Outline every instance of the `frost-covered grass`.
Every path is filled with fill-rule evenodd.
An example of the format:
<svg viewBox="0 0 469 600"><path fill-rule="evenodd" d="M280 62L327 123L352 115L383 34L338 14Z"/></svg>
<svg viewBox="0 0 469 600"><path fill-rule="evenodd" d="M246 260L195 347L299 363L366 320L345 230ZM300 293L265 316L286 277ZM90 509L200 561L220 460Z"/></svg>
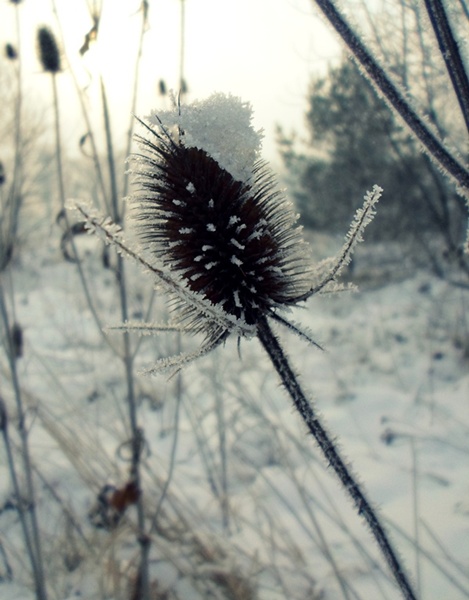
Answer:
<svg viewBox="0 0 469 600"><path fill-rule="evenodd" d="M399 595L384 572L377 549L323 462L274 376L257 341L242 341L239 358L236 340L229 340L226 345L183 371L180 381L163 376L137 378L138 412L147 443L142 469L146 515L151 522L171 471L171 479L154 528L150 568L156 599L167 589L169 598L233 598L343 598L395 598ZM412 277L352 294L316 298L291 317L308 325L327 352L308 346L287 332L281 334L293 363L372 499L377 503L424 600L469 596L467 531L469 517L467 471L469 444L467 326L468 293L416 271ZM38 510L50 598L129 598L138 563L134 508L130 506L120 526L112 532L95 529L87 517L103 484L124 485L128 478L128 433L125 426L125 388L121 361L110 352L94 323L79 289L76 271L50 253L26 254L15 268L17 321L24 327L25 349L19 368L25 395L30 446L38 483ZM0 583L0 598L34 598L16 510L12 506L12 490L2 451L0 538L4 552L0 558L0 574L5 577L9 563L13 580ZM111 325L120 319L111 275L98 262L96 243L90 240L84 266L91 271L100 311ZM175 333L134 341L141 344L137 367L144 368L177 348ZM138 319L147 298L140 273L130 270L131 314ZM2 362L2 393L9 407L11 438L16 444L13 402L8 390L7 371ZM110 333L116 342L121 334Z"/></svg>

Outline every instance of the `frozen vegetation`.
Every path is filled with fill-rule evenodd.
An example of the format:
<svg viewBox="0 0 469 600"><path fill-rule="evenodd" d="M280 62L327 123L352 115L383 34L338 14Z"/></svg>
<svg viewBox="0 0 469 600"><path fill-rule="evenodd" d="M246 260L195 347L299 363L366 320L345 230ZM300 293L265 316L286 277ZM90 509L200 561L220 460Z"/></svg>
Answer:
<svg viewBox="0 0 469 600"><path fill-rule="evenodd" d="M253 129L251 104L222 92L188 103L184 70L184 1L181 6L179 95L169 93L160 79L161 109L129 122L126 150L117 158L104 79L87 71L87 84L83 88L51 28L41 25L37 31L38 59L51 91L51 160L29 160L38 149L34 128L27 128L21 53L7 43L6 60L11 61L6 160L0 163L0 376L0 598L19 600L278 600L462 599L469 597L468 561L469 343L467 265L461 222L469 195L463 120L469 130L469 80L453 31L462 38L460 25L439 0L426 1L429 33L421 27L423 7L412 1L388 10L401 17L396 54L381 47L389 18L370 26L377 59L330 0L315 2L342 37L365 75L401 118L397 126L384 114L384 131L393 146L387 157L409 176L432 218L429 222L406 216L413 228L359 246L382 191L367 175L363 208L359 197L347 199L341 209L355 216L348 232L318 226L314 210L324 210L323 219L334 217L334 194L316 198L308 232L299 229L291 197L308 204L308 181L333 180L343 164L353 167L358 151L341 164L340 151L356 123L335 115L318 155L295 153L294 135L279 140L296 189L286 194L261 156L262 130ZM71 69L86 129L78 144L84 156L71 167L62 143L60 77ZM149 2L139 6L131 113L136 113L143 42L149 30ZM461 115L455 120L437 117L439 102L444 96L432 75L450 79ZM77 53L82 61L96 41L102 8L88 6L90 23ZM98 112L103 131L93 131L88 86L99 88ZM387 207L399 225L408 198L390 196ZM351 70L337 69L333 77L358 82L356 99L372 105ZM451 184L443 183L432 163L414 160L415 149L428 153ZM408 239L424 248L426 260L405 250ZM435 68L429 58L436 39L442 59ZM20 0L11 0L19 33ZM414 72L424 76L422 87L413 84ZM321 102L322 81L313 100ZM37 195L29 204L28 185ZM359 147L368 148L366 132Z"/></svg>
<svg viewBox="0 0 469 600"><path fill-rule="evenodd" d="M327 469L287 399L256 340L242 342L239 357L235 339L183 371L180 383L163 376L137 378L139 416L146 438L143 475L148 515L153 514L170 471L173 475L162 510L162 528L156 532L155 555L150 572L170 598L205 598L214 580L222 597L273 598L342 597L338 577L345 581L350 594L366 599L397 597L369 535ZM291 317L308 326L327 351L321 352L288 333L281 336L305 384L377 506L414 577L419 571L419 588L423 599L464 598L468 595L467 561L468 503L467 463L469 448L467 399L469 395L467 319L468 294L418 271L377 285L372 280L362 282L360 293L315 298ZM125 395L120 361L109 353L81 293L74 265L64 264L54 245L39 253L28 252L15 267L17 319L24 326L24 356L18 366L24 384L31 451L39 481L37 493L45 562L53 598L123 598L135 573L138 548L133 533L134 521L130 510L116 530L95 529L88 518L101 488L108 483L121 488L129 476L123 411ZM35 598L28 590L29 572L5 458L1 459L1 598ZM100 308L111 326L120 321L110 272L102 269L98 240L81 239L80 250L91 273ZM176 333L142 339L137 368L145 368L177 348ZM130 279L132 317L139 319L148 296L137 268ZM357 258L357 278L369 274L368 260L374 249ZM226 594L228 577L246 587L245 595ZM322 239L315 250L327 254L336 242Z"/></svg>

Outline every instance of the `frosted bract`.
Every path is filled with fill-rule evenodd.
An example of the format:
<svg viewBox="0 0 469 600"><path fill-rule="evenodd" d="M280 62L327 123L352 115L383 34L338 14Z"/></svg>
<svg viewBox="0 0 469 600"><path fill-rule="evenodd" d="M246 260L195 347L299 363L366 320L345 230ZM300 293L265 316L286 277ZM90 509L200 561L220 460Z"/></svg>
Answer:
<svg viewBox="0 0 469 600"><path fill-rule="evenodd" d="M252 125L252 108L250 104L237 97L220 93L215 93L207 99L193 102L189 105L174 106L171 110L158 112L153 111L148 119L152 124L162 125L169 131L175 135L180 135L180 141L186 147L192 147L202 149L215 160L220 166L231 174L235 180L244 182L251 178L253 166L260 156L263 135L262 130L256 131Z"/></svg>

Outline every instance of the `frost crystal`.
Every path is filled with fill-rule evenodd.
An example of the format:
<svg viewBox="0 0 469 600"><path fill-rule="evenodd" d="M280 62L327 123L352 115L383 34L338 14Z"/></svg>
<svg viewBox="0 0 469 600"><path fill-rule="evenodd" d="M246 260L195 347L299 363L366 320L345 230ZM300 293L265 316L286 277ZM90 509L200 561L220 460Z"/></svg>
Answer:
<svg viewBox="0 0 469 600"><path fill-rule="evenodd" d="M253 165L259 159L263 135L262 130L255 131L252 125L252 108L250 104L235 96L216 93L205 100L193 102L189 105L177 106L167 111L152 112L148 119L152 124L163 125L168 131L179 131L183 145L188 148L192 147L201 149L216 160L218 164L232 175L235 180L244 182L251 178Z"/></svg>

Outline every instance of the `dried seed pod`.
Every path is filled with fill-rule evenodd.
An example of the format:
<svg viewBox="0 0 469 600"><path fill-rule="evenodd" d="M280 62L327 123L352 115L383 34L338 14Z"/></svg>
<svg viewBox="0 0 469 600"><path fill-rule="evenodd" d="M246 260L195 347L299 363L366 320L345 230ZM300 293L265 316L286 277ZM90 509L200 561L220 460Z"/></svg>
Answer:
<svg viewBox="0 0 469 600"><path fill-rule="evenodd" d="M43 26L38 29L37 37L39 58L44 71L55 74L61 71L61 60L58 46L54 35L48 27Z"/></svg>
<svg viewBox="0 0 469 600"><path fill-rule="evenodd" d="M14 323L11 328L10 337L12 350L14 359L21 358L23 354L23 329L18 323Z"/></svg>
<svg viewBox="0 0 469 600"><path fill-rule="evenodd" d="M185 79L183 77L180 82L180 95L187 94L189 90L188 85Z"/></svg>
<svg viewBox="0 0 469 600"><path fill-rule="evenodd" d="M10 43L5 44L5 54L7 58L11 60L15 60L18 56L17 51L14 46Z"/></svg>
<svg viewBox="0 0 469 600"><path fill-rule="evenodd" d="M0 431L6 432L8 421L8 416L6 406L4 399L0 396Z"/></svg>
<svg viewBox="0 0 469 600"><path fill-rule="evenodd" d="M167 93L167 89L165 81L162 79L160 79L158 84L159 90L160 95L165 96Z"/></svg>

